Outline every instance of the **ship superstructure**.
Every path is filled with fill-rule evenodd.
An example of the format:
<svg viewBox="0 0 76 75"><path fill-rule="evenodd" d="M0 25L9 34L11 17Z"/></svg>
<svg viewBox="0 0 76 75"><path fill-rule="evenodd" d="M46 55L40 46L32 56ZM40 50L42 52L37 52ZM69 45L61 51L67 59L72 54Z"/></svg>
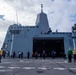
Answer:
<svg viewBox="0 0 76 75"><path fill-rule="evenodd" d="M65 53L67 56L67 52L69 48L74 49L76 49L76 23L72 28L72 32L52 32L51 27L50 29L47 17L47 13L46 15L43 11L43 5L41 5L41 13L40 13L37 15L36 24L35 26L24 26L17 24L10 25L7 31L7 32L2 48L4 51L8 51L6 50L10 51L10 56L14 51L16 52L16 56L18 56L18 52L20 51L23 52L25 58L27 55L28 50L30 52L30 56L32 57L32 53L35 53L37 50L38 54L42 54L42 53L44 49L48 57L50 52L51 53L54 49L56 52L56 56L59 57L63 57L61 56Z"/></svg>

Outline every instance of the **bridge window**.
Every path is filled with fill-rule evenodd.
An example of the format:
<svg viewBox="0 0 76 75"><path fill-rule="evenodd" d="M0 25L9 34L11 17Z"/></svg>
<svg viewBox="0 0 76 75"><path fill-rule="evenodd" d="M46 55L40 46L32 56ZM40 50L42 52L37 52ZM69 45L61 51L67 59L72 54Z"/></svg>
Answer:
<svg viewBox="0 0 76 75"><path fill-rule="evenodd" d="M13 34L19 34L20 32L20 30L10 30L10 33Z"/></svg>

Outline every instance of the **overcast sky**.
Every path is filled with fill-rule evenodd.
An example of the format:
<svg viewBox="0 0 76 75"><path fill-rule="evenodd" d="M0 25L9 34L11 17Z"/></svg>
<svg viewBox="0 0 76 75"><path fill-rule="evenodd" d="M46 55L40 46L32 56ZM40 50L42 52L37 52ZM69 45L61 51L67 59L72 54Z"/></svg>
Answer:
<svg viewBox="0 0 76 75"><path fill-rule="evenodd" d="M18 17L18 22L23 25L25 26L27 25L31 26L29 25L35 25L37 14L41 12L41 4L43 4L44 8L43 6L43 11L47 14L49 22L49 26L51 27L52 31L56 31L57 28L59 30L57 31L64 32L71 32L71 28L74 24L75 22L76 24L76 0L0 0L0 49L2 45L5 37L5 35L9 26L14 23L17 23L16 15L16 11L17 11Z"/></svg>

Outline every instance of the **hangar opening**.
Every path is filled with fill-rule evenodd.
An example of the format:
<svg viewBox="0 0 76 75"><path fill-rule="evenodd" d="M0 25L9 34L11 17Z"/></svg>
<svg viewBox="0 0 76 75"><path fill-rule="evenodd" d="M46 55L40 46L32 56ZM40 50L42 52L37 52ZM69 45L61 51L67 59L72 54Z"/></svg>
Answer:
<svg viewBox="0 0 76 75"><path fill-rule="evenodd" d="M45 50L46 54L47 57L51 57L51 54L53 50L56 52L56 57L63 57L64 51L64 38L48 38L50 39L46 38L34 38L33 41L33 54L35 54L36 50L37 52L41 58L42 56L43 50ZM33 56L34 56L35 55L33 55Z"/></svg>

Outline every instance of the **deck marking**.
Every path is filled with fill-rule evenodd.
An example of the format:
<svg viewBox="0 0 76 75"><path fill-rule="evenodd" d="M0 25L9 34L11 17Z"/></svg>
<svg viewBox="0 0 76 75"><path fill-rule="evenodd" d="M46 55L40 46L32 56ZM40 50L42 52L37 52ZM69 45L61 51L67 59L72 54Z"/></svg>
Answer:
<svg viewBox="0 0 76 75"><path fill-rule="evenodd" d="M35 69L35 67L24 67L21 69L30 69L28 70L32 69Z"/></svg>
<svg viewBox="0 0 76 75"><path fill-rule="evenodd" d="M6 68L4 66L0 66L0 68Z"/></svg>
<svg viewBox="0 0 76 75"><path fill-rule="evenodd" d="M68 68L54 68L52 69L59 70L66 70Z"/></svg>
<svg viewBox="0 0 76 75"><path fill-rule="evenodd" d="M68 68L71 70L76 70L76 68Z"/></svg>
<svg viewBox="0 0 76 75"><path fill-rule="evenodd" d="M0 70L0 72L5 72L7 70Z"/></svg>
<svg viewBox="0 0 76 75"><path fill-rule="evenodd" d="M14 69L20 69L20 67L9 67L7 68Z"/></svg>
<svg viewBox="0 0 76 75"><path fill-rule="evenodd" d="M38 67L38 69L47 70L47 68L45 67Z"/></svg>

